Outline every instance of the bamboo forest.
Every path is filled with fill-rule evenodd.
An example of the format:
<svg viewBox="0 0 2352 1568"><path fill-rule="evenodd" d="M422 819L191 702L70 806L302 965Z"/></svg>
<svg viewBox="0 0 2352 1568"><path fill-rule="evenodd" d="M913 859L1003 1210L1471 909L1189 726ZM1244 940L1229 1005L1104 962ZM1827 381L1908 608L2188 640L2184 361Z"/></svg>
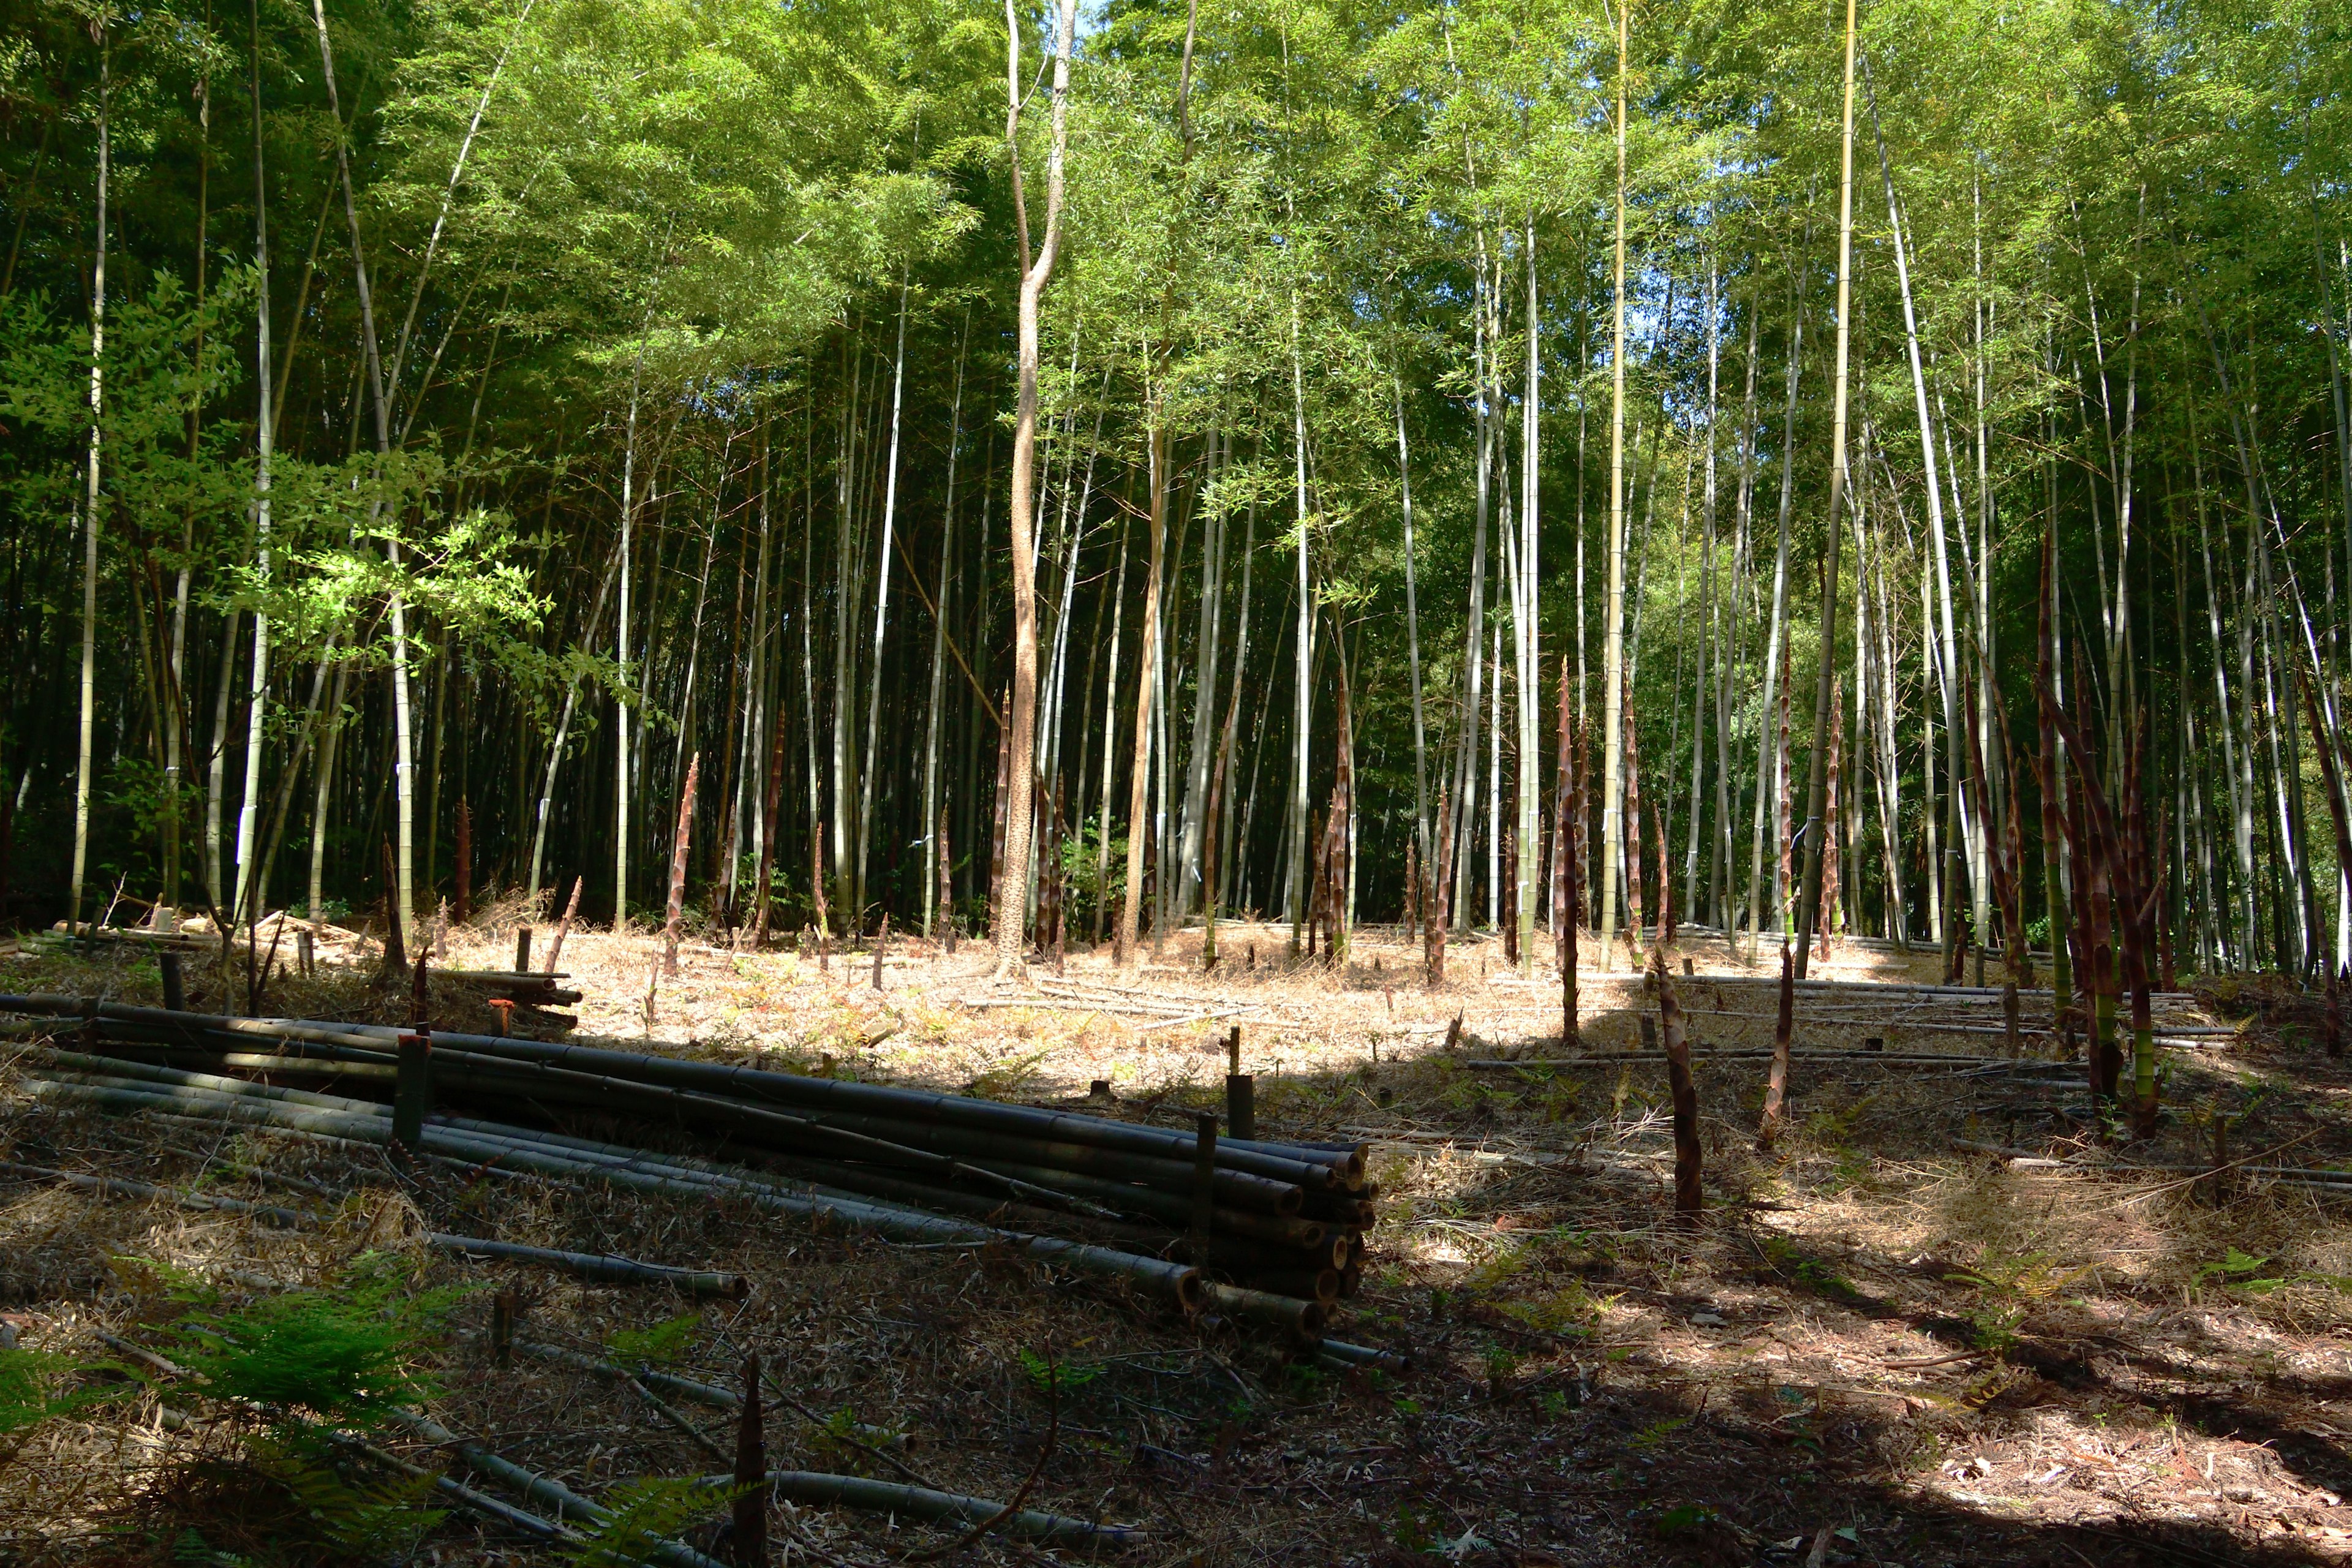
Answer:
<svg viewBox="0 0 2352 1568"><path fill-rule="evenodd" d="M1096 1558L1208 1563L2312 1563L2352 1560L2352 8L2342 0L154 0L0 2L0 1563L829 1564Z"/></svg>

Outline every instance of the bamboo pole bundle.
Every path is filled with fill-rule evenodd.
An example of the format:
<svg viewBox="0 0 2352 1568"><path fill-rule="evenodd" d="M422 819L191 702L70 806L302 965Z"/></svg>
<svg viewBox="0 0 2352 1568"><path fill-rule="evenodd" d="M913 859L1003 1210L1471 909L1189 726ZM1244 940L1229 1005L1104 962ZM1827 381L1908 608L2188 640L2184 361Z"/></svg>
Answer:
<svg viewBox="0 0 2352 1568"><path fill-rule="evenodd" d="M824 1221L903 1241L1004 1246L1086 1272L1137 1283L1192 1310L1203 1300L1199 1272L1161 1259L939 1216L898 1205L880 1205L814 1188L705 1173L642 1154L625 1163L573 1149L520 1127L487 1136L429 1125L419 1142L423 1150L562 1177L591 1176L633 1191L708 1198L717 1193L739 1196L762 1208ZM52 1075L33 1078L36 1097L53 1103L125 1110L159 1110L243 1125L274 1127L378 1144L390 1142L390 1119L383 1108L166 1068L144 1068L147 1081L83 1070L68 1062Z"/></svg>
<svg viewBox="0 0 2352 1568"><path fill-rule="evenodd" d="M875 1225L871 1210L961 1227L946 1235L1013 1233L1063 1249L1104 1253L1095 1271L1121 1272L1110 1257L1172 1269L1207 1182L1211 1267L1232 1286L1149 1277L1183 1300L1313 1338L1328 1295L1350 1289L1376 1194L1363 1180L1364 1147L1214 1137L1199 1166L1192 1141L1171 1130L939 1094L568 1045L439 1033L433 1037L429 1090L438 1110L421 1124L418 1152L558 1174L590 1173L640 1191L754 1191L764 1205L811 1213L832 1207ZM177 1013L55 996L0 998L0 1010L71 1018L117 1056L47 1052L48 1097L116 1110L173 1110L377 1142L390 1135L390 1116L377 1100L313 1093L191 1068L330 1079L356 1094L383 1094L395 1073L399 1031L376 1026ZM715 1131L789 1181L769 1181L744 1169L450 1114L467 1102L589 1108L635 1122Z"/></svg>

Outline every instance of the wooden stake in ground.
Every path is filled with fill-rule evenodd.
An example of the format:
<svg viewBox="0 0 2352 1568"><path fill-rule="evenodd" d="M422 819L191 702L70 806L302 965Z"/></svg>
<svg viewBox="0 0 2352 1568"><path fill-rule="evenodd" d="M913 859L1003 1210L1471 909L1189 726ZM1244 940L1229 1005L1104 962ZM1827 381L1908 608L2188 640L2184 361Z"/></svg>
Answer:
<svg viewBox="0 0 2352 1568"><path fill-rule="evenodd" d="M1703 1207L1701 1147L1698 1136L1698 1110L1684 1016L1677 998L1663 942L1653 949L1652 969L1658 993L1671 1094L1675 1153L1675 1209L1677 1224L1696 1226Z"/></svg>
<svg viewBox="0 0 2352 1568"><path fill-rule="evenodd" d="M562 949L571 924L577 914L585 877L575 877L575 882L566 907L548 948L542 973L551 975L556 973Z"/></svg>
<svg viewBox="0 0 2352 1568"><path fill-rule="evenodd" d="M699 751L692 754L683 789L674 840L664 931L665 945L663 974L673 979L679 974L677 954L682 928L682 906L693 816L698 780Z"/></svg>
<svg viewBox="0 0 2352 1568"><path fill-rule="evenodd" d="M741 1371L743 1389L739 1418L733 1480L734 1495L731 1506L731 1541L733 1560L738 1568L767 1568L769 1558L767 1533L768 1503L760 1359L754 1354L746 1356Z"/></svg>

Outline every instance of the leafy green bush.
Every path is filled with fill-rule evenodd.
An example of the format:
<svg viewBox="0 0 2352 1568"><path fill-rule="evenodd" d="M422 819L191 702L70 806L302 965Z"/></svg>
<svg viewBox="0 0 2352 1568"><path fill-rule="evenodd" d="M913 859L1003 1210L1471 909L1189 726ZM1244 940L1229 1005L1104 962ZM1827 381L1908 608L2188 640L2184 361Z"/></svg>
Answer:
<svg viewBox="0 0 2352 1568"><path fill-rule="evenodd" d="M262 1299L230 1313L194 1311L175 1325L171 1353L214 1397L263 1408L284 1421L309 1418L344 1427L373 1428L389 1408L427 1398L436 1390L415 1363L461 1292L448 1290L411 1295L382 1263L363 1258L362 1268L332 1291L300 1289Z"/></svg>
<svg viewBox="0 0 2352 1568"><path fill-rule="evenodd" d="M407 1557L445 1515L426 1506L436 1485L433 1474L393 1477L355 1466L341 1438L372 1436L394 1409L431 1397L436 1387L420 1363L463 1290L415 1291L396 1260L370 1254L330 1288L291 1290L223 1310L210 1289L184 1279L171 1294L190 1310L170 1331L167 1352L205 1395L223 1403L247 1428L227 1486L263 1486L281 1511L266 1531L261 1558L230 1557L192 1535L197 1561L319 1561L321 1549L335 1562ZM205 1458L198 1468L218 1468L217 1458Z"/></svg>

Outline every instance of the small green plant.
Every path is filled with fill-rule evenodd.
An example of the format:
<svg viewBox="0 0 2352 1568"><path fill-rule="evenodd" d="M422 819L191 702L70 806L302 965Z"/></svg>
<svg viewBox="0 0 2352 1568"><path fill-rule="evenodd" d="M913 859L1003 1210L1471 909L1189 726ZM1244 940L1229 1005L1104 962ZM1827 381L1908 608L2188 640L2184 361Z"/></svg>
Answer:
<svg viewBox="0 0 2352 1568"><path fill-rule="evenodd" d="M71 1388L67 1385L77 1376L114 1365L110 1363L79 1363L71 1358L19 1346L0 1347L0 1464L14 1454L13 1440L44 1422L127 1392L128 1385L120 1384L92 1388Z"/></svg>
<svg viewBox="0 0 2352 1568"><path fill-rule="evenodd" d="M1632 1447L1645 1450L1658 1447L1675 1432L1688 1425L1692 1418L1689 1415L1662 1418L1645 1427L1630 1439Z"/></svg>
<svg viewBox="0 0 2352 1568"><path fill-rule="evenodd" d="M1321 1393L1329 1381L1329 1374L1321 1367L1308 1361L1299 1360L1289 1363L1284 1369L1284 1378L1289 1393L1295 1397L1304 1400L1314 1398Z"/></svg>
<svg viewBox="0 0 2352 1568"><path fill-rule="evenodd" d="M337 1434L368 1435L383 1425L393 1410L429 1396L436 1387L421 1363L464 1289L412 1292L399 1264L369 1254L329 1289L288 1291L224 1312L202 1283L176 1283L171 1296L190 1310L170 1331L169 1352L198 1390L236 1412L245 1427L242 1456L246 1472L278 1493L287 1510L286 1533L315 1541L341 1559L407 1555L443 1516L424 1505L434 1488L434 1476L353 1479L337 1448Z"/></svg>
<svg viewBox="0 0 2352 1568"><path fill-rule="evenodd" d="M1103 1369L1100 1365L1070 1365L1024 1349L1017 1353L1034 1389L1041 1394L1066 1393L1092 1382L1101 1375Z"/></svg>
<svg viewBox="0 0 2352 1568"><path fill-rule="evenodd" d="M1517 1355L1504 1345L1489 1343L1483 1352L1483 1365L1491 1395L1499 1398L1507 1387L1520 1363Z"/></svg>
<svg viewBox="0 0 2352 1568"><path fill-rule="evenodd" d="M1399 1502L1389 1533L1392 1541L1407 1552L1426 1552L1438 1542L1439 1535L1428 1512L1407 1502Z"/></svg>
<svg viewBox="0 0 2352 1568"><path fill-rule="evenodd" d="M2246 1255L2233 1245L2228 1247L2224 1259L2201 1265L2193 1275L2193 1283L2201 1285L2209 1279L2218 1279L2224 1288L2261 1295L2278 1289L2288 1282L2284 1277L2263 1277L2261 1271L2270 1265L2272 1259Z"/></svg>
<svg viewBox="0 0 2352 1568"><path fill-rule="evenodd" d="M609 1338L606 1344L616 1360L630 1363L665 1364L675 1361L689 1348L703 1321L700 1311L687 1311L644 1330L617 1330Z"/></svg>
<svg viewBox="0 0 2352 1568"><path fill-rule="evenodd" d="M710 1484L697 1479L646 1478L624 1482L609 1490L605 1501L609 1515L588 1529L583 1542L568 1552L566 1560L581 1568L634 1568L653 1559L654 1552L692 1522L719 1512L748 1489Z"/></svg>
<svg viewBox="0 0 2352 1568"><path fill-rule="evenodd" d="M963 1092L971 1096L986 1099L1014 1099L1023 1088L1034 1079L1050 1047L1042 1047L997 1063L971 1079Z"/></svg>
<svg viewBox="0 0 2352 1568"><path fill-rule="evenodd" d="M1654 1529L1660 1537L1669 1539L1692 1532L1716 1521L1721 1517L1719 1511L1710 1505L1692 1503L1680 1505L1665 1511L1654 1521Z"/></svg>
<svg viewBox="0 0 2352 1568"><path fill-rule="evenodd" d="M364 1306L307 1290L263 1300L236 1313L192 1318L177 1327L173 1356L216 1398L338 1424L372 1426L390 1406L414 1402L430 1393L429 1384L415 1370L413 1336L400 1323Z"/></svg>

